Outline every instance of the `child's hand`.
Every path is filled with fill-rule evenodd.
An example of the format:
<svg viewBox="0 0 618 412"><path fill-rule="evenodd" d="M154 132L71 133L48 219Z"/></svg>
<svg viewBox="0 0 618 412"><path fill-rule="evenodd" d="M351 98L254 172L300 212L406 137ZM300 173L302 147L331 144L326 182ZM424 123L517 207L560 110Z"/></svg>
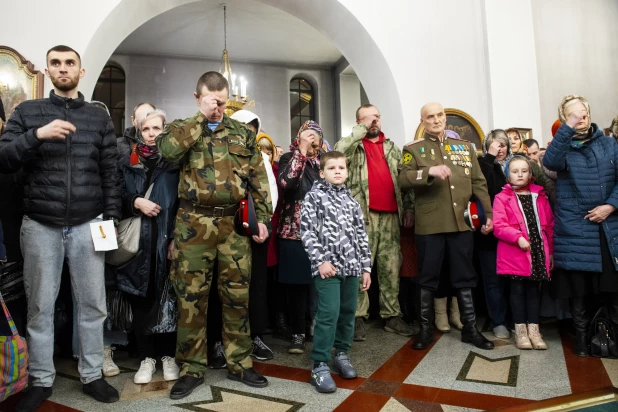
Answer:
<svg viewBox="0 0 618 412"><path fill-rule="evenodd" d="M530 244L524 237L520 237L518 240L518 245L520 248L520 249L525 251L530 250Z"/></svg>
<svg viewBox="0 0 618 412"><path fill-rule="evenodd" d="M362 286L361 291L366 291L370 288L371 282L371 277L370 273L366 272L365 271L362 275Z"/></svg>
<svg viewBox="0 0 618 412"><path fill-rule="evenodd" d="M554 257L553 255L549 255L550 269L550 271L554 269Z"/></svg>
<svg viewBox="0 0 618 412"><path fill-rule="evenodd" d="M326 279L326 278L335 276L336 274L336 270L334 266L329 262L327 262L329 261L322 263L318 268L320 276L322 279Z"/></svg>

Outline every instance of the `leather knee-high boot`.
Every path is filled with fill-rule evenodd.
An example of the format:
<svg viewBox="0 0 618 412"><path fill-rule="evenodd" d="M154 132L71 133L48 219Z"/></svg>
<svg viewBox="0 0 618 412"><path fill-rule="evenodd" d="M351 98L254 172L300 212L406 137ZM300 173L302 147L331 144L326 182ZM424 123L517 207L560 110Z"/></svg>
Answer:
<svg viewBox="0 0 618 412"><path fill-rule="evenodd" d="M463 326L461 336L461 342L470 343L480 349L490 350L494 348L494 344L483 336L478 330L476 324L476 318L473 300L472 291L470 288L464 288L462 289L457 289L457 296L461 319Z"/></svg>
<svg viewBox="0 0 618 412"><path fill-rule="evenodd" d="M418 298L420 310L420 330L416 337L412 346L413 349L422 350L427 348L434 341L433 330L434 308L434 293L430 290L419 287L419 291Z"/></svg>
<svg viewBox="0 0 618 412"><path fill-rule="evenodd" d="M575 345L573 351L576 356L586 357L590 355L589 345L587 340L587 336L589 320L587 316L587 306L585 297L573 297L571 300L571 311L573 319L573 323L576 331L575 338Z"/></svg>

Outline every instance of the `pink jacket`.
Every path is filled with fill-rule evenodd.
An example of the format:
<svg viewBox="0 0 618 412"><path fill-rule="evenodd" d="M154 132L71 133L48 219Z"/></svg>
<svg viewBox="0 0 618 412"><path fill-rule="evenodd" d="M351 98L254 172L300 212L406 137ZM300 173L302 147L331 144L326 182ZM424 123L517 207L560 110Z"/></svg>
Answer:
<svg viewBox="0 0 618 412"><path fill-rule="evenodd" d="M525 218L518 198L511 186L507 184L500 193L496 196L492 207L494 215L494 235L498 238L497 259L497 273L504 275L531 276L531 252L521 250L518 245L518 239L522 236L529 241L529 237ZM553 213L543 187L532 183L530 189L537 214L537 223L541 229L548 276L550 265L549 255L553 255L553 242L554 220Z"/></svg>

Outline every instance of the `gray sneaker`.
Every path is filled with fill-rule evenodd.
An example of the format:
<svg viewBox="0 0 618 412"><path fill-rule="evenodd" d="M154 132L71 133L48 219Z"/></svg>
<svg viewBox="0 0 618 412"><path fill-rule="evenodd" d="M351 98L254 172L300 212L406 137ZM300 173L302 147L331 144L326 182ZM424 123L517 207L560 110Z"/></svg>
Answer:
<svg viewBox="0 0 618 412"><path fill-rule="evenodd" d="M357 377L357 372L351 364L349 357L346 353L341 352L336 355L333 365L333 371L341 376L341 378L348 379L353 379Z"/></svg>
<svg viewBox="0 0 618 412"><path fill-rule="evenodd" d="M309 383L315 387L318 392L323 393L331 393L336 391L336 385L330 373L329 367L325 362L321 362L318 367L312 370Z"/></svg>
<svg viewBox="0 0 618 412"><path fill-rule="evenodd" d="M503 339L508 339L510 338L510 334L508 329L503 325L500 325L494 328L493 329L493 333L496 338Z"/></svg>
<svg viewBox="0 0 618 412"><path fill-rule="evenodd" d="M394 316L387 319L385 323L384 330L388 332L396 333L403 336L412 336L414 333L414 329L410 326L404 322L402 318L397 316Z"/></svg>
<svg viewBox="0 0 618 412"><path fill-rule="evenodd" d="M353 341L365 341L366 339L366 334L364 324L364 319L361 317L359 317L355 319L355 325Z"/></svg>

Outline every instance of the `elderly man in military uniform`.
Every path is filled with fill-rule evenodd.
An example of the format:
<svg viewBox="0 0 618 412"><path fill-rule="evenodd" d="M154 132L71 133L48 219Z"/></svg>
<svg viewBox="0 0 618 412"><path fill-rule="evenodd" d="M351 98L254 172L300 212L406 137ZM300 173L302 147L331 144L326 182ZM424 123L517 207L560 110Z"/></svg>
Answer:
<svg viewBox="0 0 618 412"><path fill-rule="evenodd" d="M428 103L421 109L421 123L425 129L425 137L404 147L399 178L399 184L402 191L414 190L416 223L415 227L419 272L415 279L419 287L419 293L421 329L412 346L415 349L426 349L433 341L433 296L438 287L443 258L450 262L450 278L452 286L456 291L463 326L461 338L462 342L471 343L481 349L493 349L493 343L484 338L477 328L471 288L476 287L477 277L472 263L473 247L473 230L465 223L464 212L473 194L482 201L487 217L487 222L481 229L485 234L493 230L490 199L485 179L479 167L474 146L470 141L450 139L445 133L446 117L443 107L438 103Z"/></svg>
<svg viewBox="0 0 618 412"><path fill-rule="evenodd" d="M269 381L253 369L250 355L252 348L249 326L248 303L251 256L250 238L236 233L234 229L234 215L247 190L253 196L259 231L252 241L263 243L268 236L267 224L272 214L268 180L261 153L256 147L256 135L243 124L231 119L224 114L229 88L226 78L216 72L206 72L198 81L195 96L199 110L192 118L171 122L157 139L157 145L163 157L180 165L179 199L180 203L176 220L174 244L175 248L170 275L178 298L179 315L176 360L182 364L181 377L171 390L170 396L173 400L183 398L204 381L203 377L207 368L206 319L209 292L213 275L213 262L218 259L218 287L223 309L223 337L228 368L228 378L255 387L266 387Z"/></svg>

